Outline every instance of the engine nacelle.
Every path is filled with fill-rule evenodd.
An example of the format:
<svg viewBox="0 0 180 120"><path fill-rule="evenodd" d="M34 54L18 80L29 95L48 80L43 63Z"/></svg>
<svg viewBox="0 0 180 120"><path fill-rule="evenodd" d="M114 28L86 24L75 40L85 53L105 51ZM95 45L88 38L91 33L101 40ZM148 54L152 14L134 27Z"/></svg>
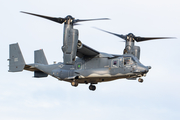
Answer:
<svg viewBox="0 0 180 120"><path fill-rule="evenodd" d="M65 65L66 64L74 64L76 56L77 49L78 39L78 30L76 29L70 29L69 31L70 32L66 32L66 36L64 38L64 43L62 47L62 50L64 54L63 57ZM68 28L67 30L68 31Z"/></svg>
<svg viewBox="0 0 180 120"><path fill-rule="evenodd" d="M134 46L133 49L133 55L139 59L140 61L140 47L138 46Z"/></svg>
<svg viewBox="0 0 180 120"><path fill-rule="evenodd" d="M138 58L139 60L140 58L140 47L138 46L133 46L127 45L124 50L123 53L124 54L131 54Z"/></svg>

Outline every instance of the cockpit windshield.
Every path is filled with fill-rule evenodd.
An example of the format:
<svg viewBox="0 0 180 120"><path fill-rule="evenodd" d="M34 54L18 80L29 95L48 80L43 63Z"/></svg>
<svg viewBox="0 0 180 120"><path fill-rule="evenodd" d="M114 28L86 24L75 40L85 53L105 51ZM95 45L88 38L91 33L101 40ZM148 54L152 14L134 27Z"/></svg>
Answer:
<svg viewBox="0 0 180 120"><path fill-rule="evenodd" d="M131 65L135 63L135 59L132 57L125 57L123 58L124 60L124 65Z"/></svg>

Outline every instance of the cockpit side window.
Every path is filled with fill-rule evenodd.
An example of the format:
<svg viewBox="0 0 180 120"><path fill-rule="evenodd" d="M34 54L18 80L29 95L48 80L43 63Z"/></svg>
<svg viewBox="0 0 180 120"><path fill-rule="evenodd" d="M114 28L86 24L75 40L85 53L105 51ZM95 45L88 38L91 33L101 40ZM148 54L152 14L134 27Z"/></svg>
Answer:
<svg viewBox="0 0 180 120"><path fill-rule="evenodd" d="M124 65L130 65L134 64L135 61L133 61L135 60L130 57L124 57Z"/></svg>

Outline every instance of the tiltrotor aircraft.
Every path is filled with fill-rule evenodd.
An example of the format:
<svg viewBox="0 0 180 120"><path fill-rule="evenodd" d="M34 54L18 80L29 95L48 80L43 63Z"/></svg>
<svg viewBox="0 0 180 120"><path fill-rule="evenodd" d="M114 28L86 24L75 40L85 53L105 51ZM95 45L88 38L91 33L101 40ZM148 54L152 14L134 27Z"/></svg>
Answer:
<svg viewBox="0 0 180 120"><path fill-rule="evenodd" d="M95 50L82 43L78 38L78 30L73 28L73 25L75 25L79 22L97 20L106 20L109 18L91 19L86 19L82 20L80 19L76 19L69 15L64 18L57 17L50 17L26 12L22 12L24 13L36 16L50 20L61 24L64 23L63 44L62 48L63 54L63 62L61 62L49 65L44 54L43 49L34 51L34 64L26 64L23 57L20 49L18 43L10 44L9 67L9 72L17 72L25 70L32 71L34 72L34 77L37 78L46 77L50 75L58 79L63 81L70 82L72 86L78 86L79 83L83 83L87 84L90 83L89 89L93 91L97 88L94 84L96 84L99 82L105 82L125 78L129 80L135 80L138 78L139 83L144 81L141 77L145 76L151 67L143 65L139 60L140 58L140 47L134 45L135 41L139 42L156 39L168 39L168 37L155 37L151 38L139 37L135 36L131 33L124 35L117 34L110 32L102 30L103 31L112 34L125 40L125 47L123 55L118 55L103 53Z"/></svg>

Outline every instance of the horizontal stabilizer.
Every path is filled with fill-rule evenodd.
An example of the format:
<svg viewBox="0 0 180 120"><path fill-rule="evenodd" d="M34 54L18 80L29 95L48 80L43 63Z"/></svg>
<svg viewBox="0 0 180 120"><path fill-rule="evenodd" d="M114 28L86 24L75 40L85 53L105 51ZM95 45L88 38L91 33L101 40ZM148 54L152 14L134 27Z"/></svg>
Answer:
<svg viewBox="0 0 180 120"><path fill-rule="evenodd" d="M18 43L14 43L16 44L10 44L9 47L9 60L8 58L9 62L9 72L18 72L23 70L25 65L25 62L20 49Z"/></svg>

